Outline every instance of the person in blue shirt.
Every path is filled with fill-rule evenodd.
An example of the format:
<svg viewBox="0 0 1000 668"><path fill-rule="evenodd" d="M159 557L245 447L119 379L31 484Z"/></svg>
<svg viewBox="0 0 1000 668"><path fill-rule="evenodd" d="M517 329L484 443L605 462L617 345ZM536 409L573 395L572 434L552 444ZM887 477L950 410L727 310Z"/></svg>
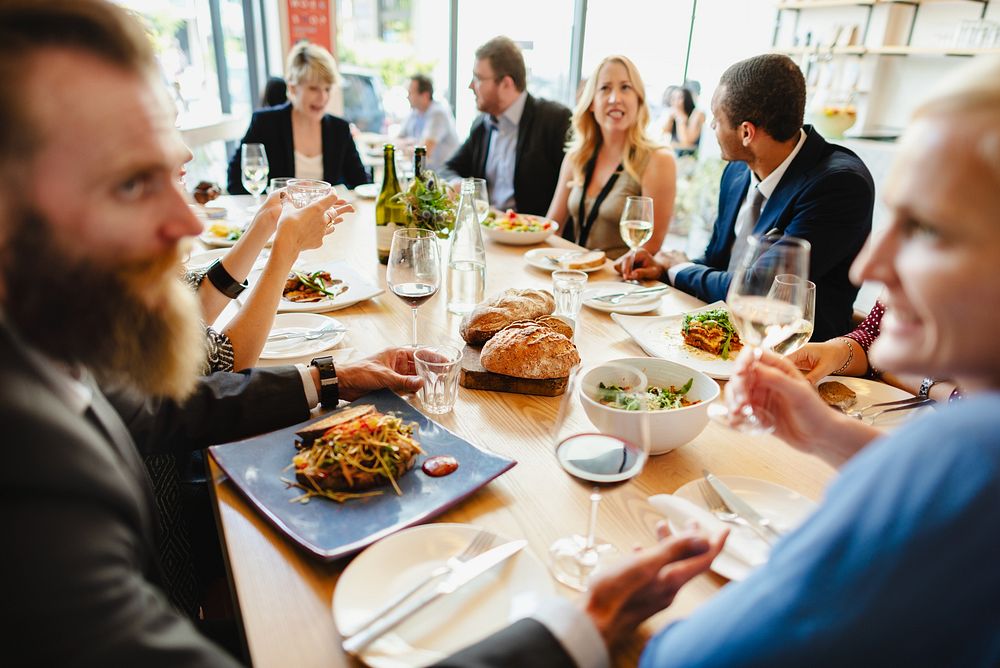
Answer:
<svg viewBox="0 0 1000 668"><path fill-rule="evenodd" d="M883 234L871 241L852 267L852 279L883 282L887 305L880 336L871 349L873 363L890 372L953 378L967 391L963 398L886 435L826 406L791 361L768 353L757 361L746 350L726 391L732 408L747 404L773 414L776 434L792 446L842 468L815 514L776 545L768 562L743 582L730 584L686 619L673 623L651 638L640 660L641 667L692 666L1000 666L1000 358L994 310L1000 299L1000 156L1000 59L983 60L952 77L947 86L918 109L902 141L884 193L893 218ZM687 536L680 540L667 538L597 582L576 608L566 605L562 619L542 616L520 622L445 661L441 665L504 665L504 653L516 653L519 666L607 666L610 648L656 607L648 592L655 591L662 609L695 570L684 565L713 552L706 543ZM651 552L661 553L663 562L650 569Z"/></svg>

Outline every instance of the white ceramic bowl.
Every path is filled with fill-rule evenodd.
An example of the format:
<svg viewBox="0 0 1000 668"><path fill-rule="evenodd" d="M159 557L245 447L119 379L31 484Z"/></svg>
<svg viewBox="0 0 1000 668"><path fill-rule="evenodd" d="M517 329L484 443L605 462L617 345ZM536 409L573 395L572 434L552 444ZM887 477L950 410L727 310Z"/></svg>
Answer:
<svg viewBox="0 0 1000 668"><path fill-rule="evenodd" d="M533 232L523 231L513 231L482 225L483 234L489 239L498 243L510 245L533 245L541 242L559 230L559 224L555 221L539 216L530 216L546 227L542 230Z"/></svg>
<svg viewBox="0 0 1000 668"><path fill-rule="evenodd" d="M691 441L703 431L708 422L708 406L720 395L720 387L715 381L703 373L679 363L657 358L625 358L597 366L585 372L578 386L579 398L589 419L600 432L620 437L635 444L641 442L640 412L613 408L598 402L596 390L599 382L619 384L614 379L627 373L627 368L645 375L649 386L682 386L690 379L694 380L688 395L689 399L701 401L697 404L676 409L649 411L650 455L667 453Z"/></svg>

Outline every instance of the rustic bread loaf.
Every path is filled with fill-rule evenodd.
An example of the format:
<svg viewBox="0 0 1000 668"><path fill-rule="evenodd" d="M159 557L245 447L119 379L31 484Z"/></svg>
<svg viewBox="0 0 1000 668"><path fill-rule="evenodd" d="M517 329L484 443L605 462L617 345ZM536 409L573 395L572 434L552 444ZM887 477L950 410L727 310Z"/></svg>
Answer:
<svg viewBox="0 0 1000 668"><path fill-rule="evenodd" d="M557 332L569 339L573 339L573 329L567 322L556 316L550 315L544 315L534 319L534 322L544 325Z"/></svg>
<svg viewBox="0 0 1000 668"><path fill-rule="evenodd" d="M566 377L572 367L581 361L575 346L567 337L542 324L525 321L513 323L496 334L484 345L481 356L481 365L490 372L523 378L541 379Z"/></svg>
<svg viewBox="0 0 1000 668"><path fill-rule="evenodd" d="M551 314L555 307L554 298L548 291L529 289L509 289L476 307L473 311L463 318L460 327L460 333L464 340L472 345L481 346L504 327L518 320L530 320L543 315Z"/></svg>

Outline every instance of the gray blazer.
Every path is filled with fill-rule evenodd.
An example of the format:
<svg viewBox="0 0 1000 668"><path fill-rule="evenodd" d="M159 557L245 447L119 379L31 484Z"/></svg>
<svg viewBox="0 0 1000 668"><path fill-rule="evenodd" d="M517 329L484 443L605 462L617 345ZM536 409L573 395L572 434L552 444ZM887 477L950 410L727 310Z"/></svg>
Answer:
<svg viewBox="0 0 1000 668"><path fill-rule="evenodd" d="M36 665L165 666L235 666L233 659L203 637L171 607L159 587L154 500L139 452L187 451L292 424L309 416L299 374L292 366L237 374L215 374L202 380L195 394L183 404L149 400L129 391L109 392L107 398L96 386L91 407L83 416L72 412L51 387L15 333L0 318L0 509L5 537L0 556L0 618L5 656Z"/></svg>

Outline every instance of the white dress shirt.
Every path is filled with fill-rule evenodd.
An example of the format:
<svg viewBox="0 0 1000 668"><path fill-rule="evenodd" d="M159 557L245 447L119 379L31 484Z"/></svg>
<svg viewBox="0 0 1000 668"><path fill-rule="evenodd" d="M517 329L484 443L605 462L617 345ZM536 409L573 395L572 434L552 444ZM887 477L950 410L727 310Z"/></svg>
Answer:
<svg viewBox="0 0 1000 668"><path fill-rule="evenodd" d="M485 122L490 136L485 171L486 179L489 185L490 200L493 207L501 211L516 207L514 183L518 129L527 98L527 92L523 91L519 96L499 117L488 116Z"/></svg>
<svg viewBox="0 0 1000 668"><path fill-rule="evenodd" d="M764 202L761 207L761 216L771 196L783 177L791 163L795 158L804 144L806 137L806 132L800 128L800 136L798 142L784 161L763 180L759 180L751 170L751 179L736 221L749 220L748 216L741 215L743 209L751 206L752 195L755 188L764 196ZM679 272L695 264L691 262L683 262L672 266L667 271L668 281L672 286ZM734 229L735 237L739 237L741 229Z"/></svg>

